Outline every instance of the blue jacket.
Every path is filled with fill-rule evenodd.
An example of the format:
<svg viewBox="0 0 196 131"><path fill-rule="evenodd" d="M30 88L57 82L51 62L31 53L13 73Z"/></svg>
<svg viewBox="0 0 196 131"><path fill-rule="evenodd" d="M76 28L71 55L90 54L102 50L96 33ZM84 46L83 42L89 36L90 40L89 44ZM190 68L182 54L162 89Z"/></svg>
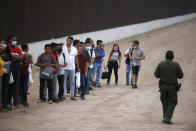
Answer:
<svg viewBox="0 0 196 131"><path fill-rule="evenodd" d="M100 49L94 48L95 55L98 54L99 54L99 57L96 56L95 59L95 63L103 63L103 59L102 61L103 57L105 57L105 53L103 48Z"/></svg>

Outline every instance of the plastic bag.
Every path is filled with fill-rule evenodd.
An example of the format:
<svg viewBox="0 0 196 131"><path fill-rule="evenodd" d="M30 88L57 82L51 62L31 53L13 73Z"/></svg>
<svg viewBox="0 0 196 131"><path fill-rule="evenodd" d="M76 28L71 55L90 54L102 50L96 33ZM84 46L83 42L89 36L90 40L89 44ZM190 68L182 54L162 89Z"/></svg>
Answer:
<svg viewBox="0 0 196 131"><path fill-rule="evenodd" d="M80 72L77 72L76 75L76 87L79 88L80 88L81 84L80 79L80 74L81 76Z"/></svg>
<svg viewBox="0 0 196 131"><path fill-rule="evenodd" d="M28 68L29 76L28 86L32 86L33 82L34 82L32 76L32 72L31 67Z"/></svg>
<svg viewBox="0 0 196 131"><path fill-rule="evenodd" d="M50 77L53 71L53 68L49 66L47 67L45 67L42 73L42 75L43 75L48 78Z"/></svg>
<svg viewBox="0 0 196 131"><path fill-rule="evenodd" d="M10 77L9 84L12 84L14 81L12 73L11 73Z"/></svg>

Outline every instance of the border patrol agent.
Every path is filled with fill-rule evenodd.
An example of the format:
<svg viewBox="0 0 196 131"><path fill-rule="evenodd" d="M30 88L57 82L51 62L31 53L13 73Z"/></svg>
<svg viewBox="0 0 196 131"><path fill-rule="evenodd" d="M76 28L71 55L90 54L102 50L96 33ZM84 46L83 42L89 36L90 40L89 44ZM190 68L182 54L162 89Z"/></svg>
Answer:
<svg viewBox="0 0 196 131"><path fill-rule="evenodd" d="M177 92L179 89L179 87L177 79L182 79L184 74L180 66L177 62L173 62L174 55L173 51L167 51L166 54L166 60L159 63L156 69L154 74L156 78L160 78L159 84L160 92L161 96L160 97L162 103L163 113L163 121L161 122L168 124L172 124L171 120L172 118L175 107L177 104Z"/></svg>

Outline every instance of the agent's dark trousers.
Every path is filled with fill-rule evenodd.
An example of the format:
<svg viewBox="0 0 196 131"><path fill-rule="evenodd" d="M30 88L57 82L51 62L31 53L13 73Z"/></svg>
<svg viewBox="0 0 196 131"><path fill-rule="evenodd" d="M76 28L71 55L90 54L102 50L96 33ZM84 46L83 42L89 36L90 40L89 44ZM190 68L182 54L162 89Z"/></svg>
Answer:
<svg viewBox="0 0 196 131"><path fill-rule="evenodd" d="M21 95L22 99L21 100L23 101L21 101L24 105L27 101L27 96L28 88L29 74L22 76L20 76L19 82Z"/></svg>
<svg viewBox="0 0 196 131"><path fill-rule="evenodd" d="M44 100L45 102L46 98L46 94L43 93L46 93L45 88L45 82L47 82L48 94L48 100L52 100L52 79L46 79L40 78L40 100Z"/></svg>
<svg viewBox="0 0 196 131"><path fill-rule="evenodd" d="M110 82L112 71L114 68L115 79L115 83L118 83L118 62L109 62L108 64L108 68L109 76L107 82L107 83L111 83Z"/></svg>
<svg viewBox="0 0 196 131"><path fill-rule="evenodd" d="M175 109L175 107L177 104L177 93L175 88L176 87L172 85L168 85L164 84L160 86L160 91L161 95L160 98L162 103L163 113L163 118L167 120L168 121L170 121L172 119L173 113Z"/></svg>
<svg viewBox="0 0 196 131"><path fill-rule="evenodd" d="M60 98L64 96L64 75L58 75L57 77L59 86L59 90L58 97Z"/></svg>

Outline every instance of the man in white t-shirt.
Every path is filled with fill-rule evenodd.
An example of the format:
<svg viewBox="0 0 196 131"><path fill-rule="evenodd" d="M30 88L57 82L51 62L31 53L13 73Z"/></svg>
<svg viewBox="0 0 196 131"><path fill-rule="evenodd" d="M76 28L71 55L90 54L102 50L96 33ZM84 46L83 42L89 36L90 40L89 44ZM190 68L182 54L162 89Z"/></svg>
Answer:
<svg viewBox="0 0 196 131"><path fill-rule="evenodd" d="M93 75L93 66L95 59L95 53L93 49L92 50L92 45L91 41L86 41L85 44L85 48L84 48L87 52L89 55L89 59L88 64L89 62L88 66L88 70L87 85L87 93L89 93L89 90L92 90L91 83Z"/></svg>
<svg viewBox="0 0 196 131"><path fill-rule="evenodd" d="M132 75L133 77L132 72L131 61L129 57L130 54L131 56L134 49L134 45L135 45L132 41L132 47L127 49L124 55L126 57L125 61L126 65L126 85L129 85L129 81L131 86L132 86ZM130 71L131 73L131 83L130 80Z"/></svg>
<svg viewBox="0 0 196 131"><path fill-rule="evenodd" d="M66 45L63 46L63 53L65 54L67 66L65 67L64 68L65 72L64 79L65 80L64 83L65 87L68 84L70 86L71 90L71 100L78 100L74 97L75 91L75 68L76 70L75 64L77 67L77 71L80 72L78 60L77 54L77 50L73 45L72 47L73 37L69 37L68 36ZM69 82L68 80L69 78ZM67 83L68 82L70 83Z"/></svg>

